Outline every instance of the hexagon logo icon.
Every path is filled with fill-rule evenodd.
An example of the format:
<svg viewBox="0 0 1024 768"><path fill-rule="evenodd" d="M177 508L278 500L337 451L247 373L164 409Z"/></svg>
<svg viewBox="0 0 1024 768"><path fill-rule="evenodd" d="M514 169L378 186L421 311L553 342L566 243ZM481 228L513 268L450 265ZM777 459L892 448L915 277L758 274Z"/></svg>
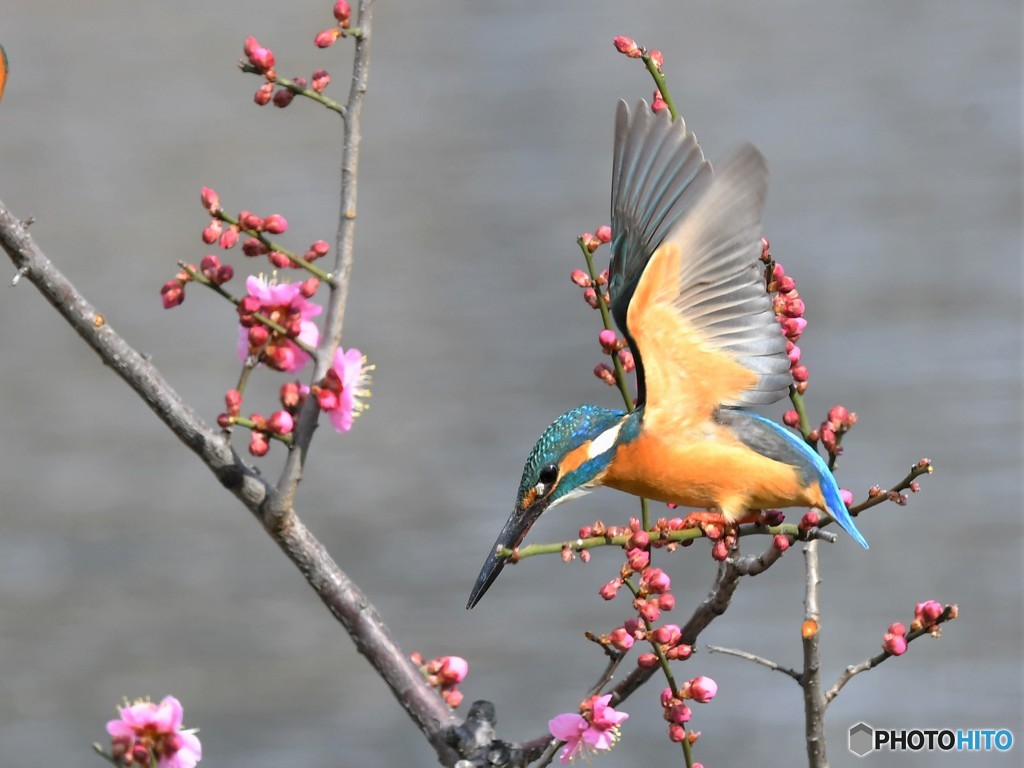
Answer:
<svg viewBox="0 0 1024 768"><path fill-rule="evenodd" d="M873 742L873 727L866 723L862 722L858 723L850 727L848 734L848 747L850 752L859 757L864 757L874 751Z"/></svg>

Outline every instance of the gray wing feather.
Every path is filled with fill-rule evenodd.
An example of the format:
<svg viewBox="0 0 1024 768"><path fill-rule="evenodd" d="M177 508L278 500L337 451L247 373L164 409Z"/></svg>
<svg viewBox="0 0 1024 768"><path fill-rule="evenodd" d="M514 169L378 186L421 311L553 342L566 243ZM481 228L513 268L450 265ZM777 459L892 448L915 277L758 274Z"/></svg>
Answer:
<svg viewBox="0 0 1024 768"><path fill-rule="evenodd" d="M734 400L722 404L729 406L763 405L775 402L787 393L791 380L785 340L766 291L761 261L762 211L767 189L767 170L762 155L748 144L742 148L716 173L712 184L666 238L680 244L682 254L680 291L674 302L675 307L701 334L710 346L726 353L759 376L757 384Z"/></svg>

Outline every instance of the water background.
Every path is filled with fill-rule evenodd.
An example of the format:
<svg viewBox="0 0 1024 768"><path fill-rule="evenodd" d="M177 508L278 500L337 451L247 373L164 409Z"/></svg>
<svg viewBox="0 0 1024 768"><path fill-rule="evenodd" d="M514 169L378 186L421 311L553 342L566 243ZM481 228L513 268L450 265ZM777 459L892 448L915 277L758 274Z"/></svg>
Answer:
<svg viewBox="0 0 1024 768"><path fill-rule="evenodd" d="M357 256L344 337L378 364L372 408L346 437L320 431L299 498L301 516L370 596L407 650L467 657L466 698L494 700L504 739L535 738L555 713L571 711L602 665L583 630L608 631L629 614L626 602L602 603L595 590L617 570L619 554L600 550L587 567L546 557L506 571L474 612L463 607L484 555L511 508L524 457L549 420L584 400L614 406L616 394L595 380L597 319L565 278L580 263L575 236L606 222L613 104L651 95L643 67L616 55L609 40L624 33L663 51L676 102L713 160L748 139L766 154L772 174L765 224L776 256L798 281L811 325L801 344L812 378L808 407L817 419L838 402L860 414L838 476L861 498L871 484L892 484L922 455L938 467L908 507L884 506L861 519L870 554L844 540L823 552L824 679L878 651L883 631L925 598L960 603L962 619L847 687L827 713L832 765L860 765L845 750L845 730L859 719L883 727L1011 727L1022 740L1021 273L1021 7L1015 2L786 3L694 2L454 2L378 3L361 172ZM237 503L26 284L0 291L0 763L12 766L92 764L88 748L123 695L178 695L213 767L433 765L433 753L296 571ZM337 214L339 122L310 104L258 109L251 102L258 80L234 67L248 33L273 48L284 76L329 68L336 99L348 92L345 45L317 52L310 41L330 20L330 3L6 0L0 26L12 73L0 114L0 198L33 224L37 242L117 328L211 421L237 374L231 309L194 287L181 309L164 312L157 291L181 259L201 259L199 186L214 186L229 209L285 214L294 246L333 236ZM803 762L801 692L788 678L732 658L699 654L679 675L711 674L722 686L714 704L697 708L698 758L706 765L792 766ZM700 638L799 665L802 565L798 553L740 587L730 611ZM622 743L600 766L678 765L651 686L628 703ZM585 522L623 519L635 509L629 498L604 490L544 517L531 540L563 540ZM673 576L681 620L706 593L715 568L700 545L663 561ZM905 756L896 765L1015 765L1021 743L1010 756ZM283 452L276 448L264 464L274 477Z"/></svg>

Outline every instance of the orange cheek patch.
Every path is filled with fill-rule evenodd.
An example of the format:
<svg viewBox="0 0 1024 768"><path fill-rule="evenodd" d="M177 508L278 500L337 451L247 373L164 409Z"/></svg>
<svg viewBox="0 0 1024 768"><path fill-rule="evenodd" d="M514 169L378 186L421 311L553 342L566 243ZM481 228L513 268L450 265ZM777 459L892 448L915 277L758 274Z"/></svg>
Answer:
<svg viewBox="0 0 1024 768"><path fill-rule="evenodd" d="M563 476L574 471L580 467L588 458L590 442L588 441L569 452L563 459L560 465L560 475Z"/></svg>

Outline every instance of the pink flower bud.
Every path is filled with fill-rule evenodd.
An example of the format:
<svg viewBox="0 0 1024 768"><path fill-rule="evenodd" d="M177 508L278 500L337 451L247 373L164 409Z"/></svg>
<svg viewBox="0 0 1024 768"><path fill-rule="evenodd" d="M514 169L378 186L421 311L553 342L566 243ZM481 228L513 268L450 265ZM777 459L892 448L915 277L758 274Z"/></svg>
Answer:
<svg viewBox="0 0 1024 768"><path fill-rule="evenodd" d="M312 244L304 255L304 258L309 261L313 261L324 256L329 252L330 247L324 240L318 240Z"/></svg>
<svg viewBox="0 0 1024 768"><path fill-rule="evenodd" d="M852 506L854 502L854 498L852 492L846 489L840 489L840 495L844 503L844 505L848 508Z"/></svg>
<svg viewBox="0 0 1024 768"><path fill-rule="evenodd" d="M654 98L652 102L651 107L652 112L657 113L667 109L668 107L667 102L660 96L660 92L656 92L658 95Z"/></svg>
<svg viewBox="0 0 1024 768"><path fill-rule="evenodd" d="M292 263L290 259L286 254L276 251L271 251L268 255L268 259L272 265L279 269L283 269L292 266Z"/></svg>
<svg viewBox="0 0 1024 768"><path fill-rule="evenodd" d="M206 187L201 187L201 201L204 208L208 210L211 214L215 214L221 210L219 197L215 191Z"/></svg>
<svg viewBox="0 0 1024 768"><path fill-rule="evenodd" d="M773 540L773 545L779 552L784 552L789 548L790 544L789 537L782 533L774 535Z"/></svg>
<svg viewBox="0 0 1024 768"><path fill-rule="evenodd" d="M907 631L906 626L899 622L895 622L888 628L887 633L895 635L905 635Z"/></svg>
<svg viewBox="0 0 1024 768"><path fill-rule="evenodd" d="M796 287L795 281L791 277L783 276L776 279L776 289L778 293L787 294L793 291Z"/></svg>
<svg viewBox="0 0 1024 768"><path fill-rule="evenodd" d="M287 230L288 224L285 218L279 214L272 214L263 219L263 227L264 231L274 234L282 234Z"/></svg>
<svg viewBox="0 0 1024 768"><path fill-rule="evenodd" d="M671 585L670 577L661 568L647 568L642 575L642 580L647 586L650 592L657 594L665 592L669 590Z"/></svg>
<svg viewBox="0 0 1024 768"><path fill-rule="evenodd" d="M275 57L271 50L258 45L248 53L248 58L253 66L262 73L270 71L275 66Z"/></svg>
<svg viewBox="0 0 1024 768"><path fill-rule="evenodd" d="M612 238L612 234L611 227L607 225L603 225L597 229L595 235L602 244L606 244L610 242Z"/></svg>
<svg viewBox="0 0 1024 768"><path fill-rule="evenodd" d="M637 610L639 615L648 622L652 622L657 621L660 616L660 609L655 600L636 600L633 605Z"/></svg>
<svg viewBox="0 0 1024 768"><path fill-rule="evenodd" d="M667 711L666 716L670 718L672 722L680 725L690 721L692 713L689 707L684 702L678 702L670 707Z"/></svg>
<svg viewBox="0 0 1024 768"><path fill-rule="evenodd" d="M242 251L246 257L253 257L265 254L270 250L264 243L262 243L259 239L250 237L245 240L242 245Z"/></svg>
<svg viewBox="0 0 1024 768"><path fill-rule="evenodd" d="M249 452L253 455L259 457L263 456L269 451L269 444L266 437L262 432L255 431L250 433L250 439ZM149 759L148 750L147 751L146 762ZM147 764L145 762L140 764Z"/></svg>
<svg viewBox="0 0 1024 768"><path fill-rule="evenodd" d="M841 405L836 405L831 408L828 414L828 419L832 424L834 428L837 428L845 423L849 414L846 408Z"/></svg>
<svg viewBox="0 0 1024 768"><path fill-rule="evenodd" d="M448 706L454 709L460 705L464 697L464 694L456 689L445 689L441 694Z"/></svg>
<svg viewBox="0 0 1024 768"><path fill-rule="evenodd" d="M619 579L615 579L603 585L599 591L599 595L605 600L608 601L614 599L623 582Z"/></svg>
<svg viewBox="0 0 1024 768"><path fill-rule="evenodd" d="M799 427L800 421L799 414L794 410L788 410L783 416L783 423L790 427L795 428Z"/></svg>
<svg viewBox="0 0 1024 768"><path fill-rule="evenodd" d="M631 350L627 348L623 348L618 351L619 358L625 372L628 373L635 370L635 362L633 354Z"/></svg>
<svg viewBox="0 0 1024 768"><path fill-rule="evenodd" d="M294 427L294 420L291 414L284 410L280 410L273 413L268 420L267 425L270 432L280 435L285 435L291 433Z"/></svg>
<svg viewBox="0 0 1024 768"><path fill-rule="evenodd" d="M819 525L820 517L816 511L809 511L803 515L798 525L799 529L805 532Z"/></svg>
<svg viewBox="0 0 1024 768"><path fill-rule="evenodd" d="M663 645L677 645L681 639L681 629L678 625L672 624L667 624L656 629L653 634L654 641Z"/></svg>
<svg viewBox="0 0 1024 768"><path fill-rule="evenodd" d="M610 386L615 386L616 384L614 373L610 367L606 363L601 363L594 367L594 375L601 380Z"/></svg>
<svg viewBox="0 0 1024 768"><path fill-rule="evenodd" d="M217 241L221 235L223 229L222 224L219 220L214 219L202 232L202 241L207 244L211 244Z"/></svg>
<svg viewBox="0 0 1024 768"><path fill-rule="evenodd" d="M781 322L784 332L789 339L796 341L806 328L807 320L802 317L785 317Z"/></svg>
<svg viewBox="0 0 1024 768"><path fill-rule="evenodd" d="M657 602L658 600L658 607L663 611L669 611L673 609L675 605L675 599L673 594L669 592L658 595Z"/></svg>
<svg viewBox="0 0 1024 768"><path fill-rule="evenodd" d="M599 301L595 289L591 288L586 288L583 293L583 297L587 304L596 310L599 306Z"/></svg>
<svg viewBox="0 0 1024 768"><path fill-rule="evenodd" d="M729 551L729 547L724 539L720 539L713 544L711 553L712 557L715 561L722 562L727 559Z"/></svg>
<svg viewBox="0 0 1024 768"><path fill-rule="evenodd" d="M244 210L239 213L238 218L240 226L244 229L254 231L258 231L262 228L263 220L258 216L250 211Z"/></svg>
<svg viewBox="0 0 1024 768"><path fill-rule="evenodd" d="M468 673L468 663L464 658L456 656L446 656L441 658L441 665L439 673L439 677L444 685L454 685L463 681L466 677Z"/></svg>
<svg viewBox="0 0 1024 768"><path fill-rule="evenodd" d="M582 288L586 288L591 286L591 281L588 275L582 269L575 269L570 273L570 278L573 283Z"/></svg>
<svg viewBox="0 0 1024 768"><path fill-rule="evenodd" d="M322 69L314 71L312 75L311 88L318 93L322 92L331 81L331 77L327 71Z"/></svg>
<svg viewBox="0 0 1024 768"><path fill-rule="evenodd" d="M650 536L646 531L640 530L636 530L631 536L628 542L629 549L645 549L648 547L650 540Z"/></svg>
<svg viewBox="0 0 1024 768"><path fill-rule="evenodd" d="M902 635L887 633L883 635L882 647L884 651L892 655L897 656L901 655L906 652L908 645L906 638Z"/></svg>
<svg viewBox="0 0 1024 768"><path fill-rule="evenodd" d="M606 354L610 354L614 352L618 341L616 333L613 330L605 329L599 333L599 342L602 349Z"/></svg>
<svg viewBox="0 0 1024 768"><path fill-rule="evenodd" d="M310 277L301 283L300 288L300 294L306 298L310 298L317 292L319 285L319 279L315 277Z"/></svg>
<svg viewBox="0 0 1024 768"><path fill-rule="evenodd" d="M259 106L263 106L269 103L273 94L274 88L272 83L267 82L260 86L254 95L254 102Z"/></svg>
<svg viewBox="0 0 1024 768"><path fill-rule="evenodd" d="M692 646L681 643L668 649L665 654L668 659L673 660L686 660L691 656L693 651Z"/></svg>
<svg viewBox="0 0 1024 768"><path fill-rule="evenodd" d="M934 624L942 614L943 610L943 606L938 602L933 599L917 604L915 608L915 617L921 621L924 627L928 627Z"/></svg>
<svg viewBox="0 0 1024 768"><path fill-rule="evenodd" d="M231 389L226 391L225 396L225 403L229 413L233 415L238 415L240 411L240 407L242 400L241 393L236 389Z"/></svg>
<svg viewBox="0 0 1024 768"><path fill-rule="evenodd" d="M783 312L786 316L794 318L801 317L805 314L805 305L802 299L793 297L793 291L787 295Z"/></svg>
<svg viewBox="0 0 1024 768"><path fill-rule="evenodd" d="M332 46L341 34L341 30L334 26L333 28L325 29L317 33L314 42L315 46L319 48L324 48Z"/></svg>
<svg viewBox="0 0 1024 768"><path fill-rule="evenodd" d="M708 703L714 698L717 693L718 688L717 684L712 678L702 675L693 679L687 684L687 688L692 699L699 703Z"/></svg>
<svg viewBox="0 0 1024 768"><path fill-rule="evenodd" d="M622 626L612 631L610 638L610 642L612 646L621 651L629 650L635 642L633 636L626 631Z"/></svg>
<svg viewBox="0 0 1024 768"><path fill-rule="evenodd" d="M280 88L274 92L272 100L275 106L279 108L286 108L293 100L296 94L292 90L285 88Z"/></svg>
<svg viewBox="0 0 1024 768"><path fill-rule="evenodd" d="M613 39L613 43L617 51L631 58L639 58L643 56L642 52L633 39L625 36L619 36Z"/></svg>
<svg viewBox="0 0 1024 768"><path fill-rule="evenodd" d="M316 397L320 408L325 411L331 411L337 409L340 403L338 396L336 393L328 389L318 389L316 392Z"/></svg>
<svg viewBox="0 0 1024 768"><path fill-rule="evenodd" d="M254 51L260 47L260 46L256 38L250 36L245 38L243 50L247 58L251 56Z"/></svg>
<svg viewBox="0 0 1024 768"><path fill-rule="evenodd" d="M668 728L668 732L670 740L676 743L682 743L687 738L686 734L686 730L684 726L676 723L671 723Z"/></svg>
<svg viewBox="0 0 1024 768"><path fill-rule="evenodd" d="M655 65L658 71L661 72L663 68L664 60L663 53L659 50L652 50L649 54L651 60Z"/></svg>
<svg viewBox="0 0 1024 768"><path fill-rule="evenodd" d="M349 3L344 0L337 0L334 6L333 11L334 16L339 23L344 22L349 20L351 15L351 9Z"/></svg>
<svg viewBox="0 0 1024 768"><path fill-rule="evenodd" d="M300 386L298 382L287 382L280 387L279 398L282 404L286 408L293 409L297 407L300 402Z"/></svg>
<svg viewBox="0 0 1024 768"><path fill-rule="evenodd" d="M161 291L162 304L165 309L170 309L183 303L185 296L184 291L184 287L180 281L176 280L169 280L162 286Z"/></svg>
<svg viewBox="0 0 1024 768"><path fill-rule="evenodd" d="M649 565L650 559L650 555L647 551L639 549L630 549L627 554L627 558L630 568L637 572L641 571Z"/></svg>
<svg viewBox="0 0 1024 768"><path fill-rule="evenodd" d="M203 275L209 279L212 279L220 265L219 258L211 254L209 254L204 256L200 263L200 270Z"/></svg>
<svg viewBox="0 0 1024 768"><path fill-rule="evenodd" d="M658 657L652 653L643 653L638 656L637 660L637 664L640 668L647 669L651 669L659 664Z"/></svg>
<svg viewBox="0 0 1024 768"><path fill-rule="evenodd" d="M763 511L761 515L760 524L767 526L774 526L779 525L784 522L785 516L781 509L769 509Z"/></svg>
<svg viewBox="0 0 1024 768"><path fill-rule="evenodd" d="M261 324L257 324L250 327L248 331L248 338L250 347L254 349L260 347L268 341L269 337L269 331L267 327Z"/></svg>
<svg viewBox="0 0 1024 768"><path fill-rule="evenodd" d="M220 237L219 244L222 249L229 249L234 247L237 243L239 238L238 233L238 229L233 226L223 231Z"/></svg>
<svg viewBox="0 0 1024 768"><path fill-rule="evenodd" d="M787 355L792 365L800 362L801 356L801 350L799 346L792 344L788 350Z"/></svg>
<svg viewBox="0 0 1024 768"><path fill-rule="evenodd" d="M799 382L806 382L809 378L809 372L805 365L797 365L790 370L794 381Z"/></svg>

